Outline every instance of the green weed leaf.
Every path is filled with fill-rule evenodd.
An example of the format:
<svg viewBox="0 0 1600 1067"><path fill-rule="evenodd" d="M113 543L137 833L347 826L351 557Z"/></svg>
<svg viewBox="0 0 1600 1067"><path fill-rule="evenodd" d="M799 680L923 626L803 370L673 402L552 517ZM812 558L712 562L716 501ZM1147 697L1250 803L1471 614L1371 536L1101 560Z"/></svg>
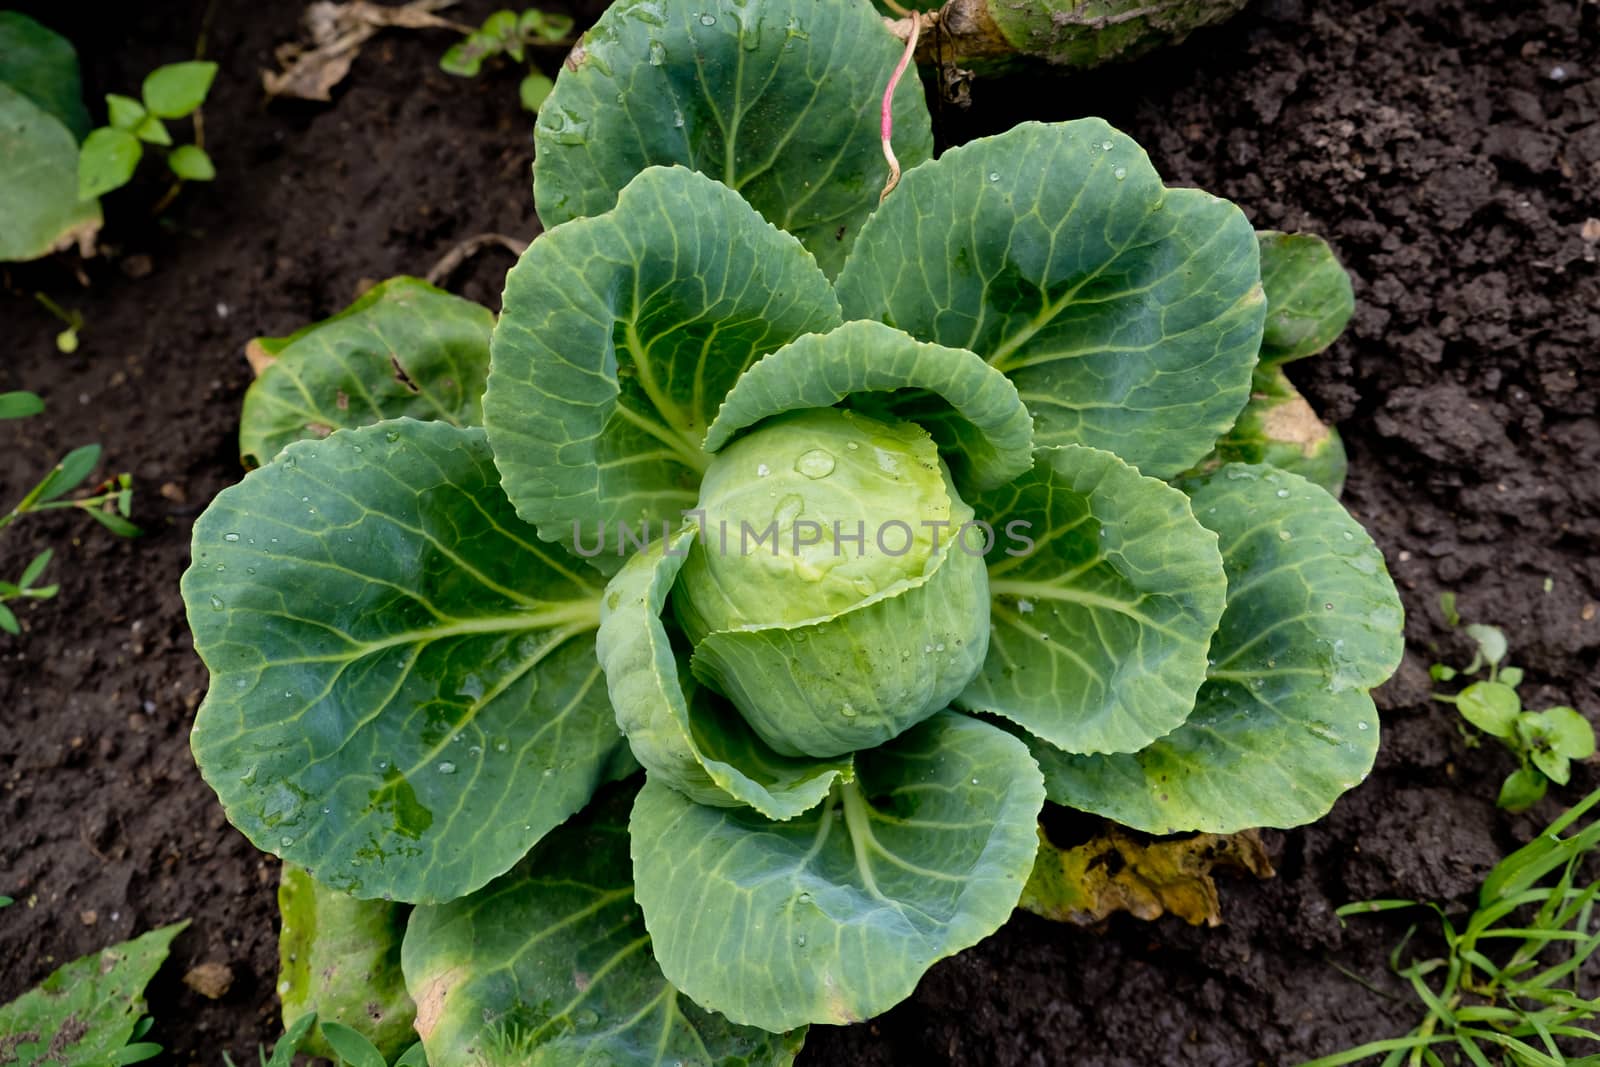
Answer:
<svg viewBox="0 0 1600 1067"><path fill-rule="evenodd" d="M5 1051L13 1064L111 1064L130 1039L145 1010L144 989L165 960L172 940L189 924L185 921L156 929L134 939L78 959L60 967L35 988L0 1009L0 1035L6 1035Z"/></svg>
<svg viewBox="0 0 1600 1067"><path fill-rule="evenodd" d="M191 61L160 66L145 78L142 87L143 103L150 113L162 119L179 119L187 116L202 104L208 93L218 68L216 63L204 61Z"/></svg>
<svg viewBox="0 0 1600 1067"><path fill-rule="evenodd" d="M1523 767L1513 772L1504 780L1497 799L1497 805L1504 810L1515 813L1527 810L1544 797L1548 784L1548 777L1538 769Z"/></svg>
<svg viewBox="0 0 1600 1067"><path fill-rule="evenodd" d="M124 185L130 180L142 156L143 150L141 143L133 134L125 130L103 127L93 131L82 145L78 161L78 195L81 200L92 200Z"/></svg>
<svg viewBox="0 0 1600 1067"><path fill-rule="evenodd" d="M215 177L215 168L210 158L204 150L191 144L177 146L167 157L168 168L177 176L185 180L200 181L212 181Z"/></svg>
<svg viewBox="0 0 1600 1067"><path fill-rule="evenodd" d="M1522 710L1520 698L1512 688L1498 682L1480 682L1466 687L1457 697L1457 709L1470 723L1484 732L1503 739L1515 737L1517 719Z"/></svg>
<svg viewBox="0 0 1600 1067"><path fill-rule="evenodd" d="M348 1067L387 1067L387 1060L364 1035L348 1026L327 1020L320 1023L322 1034L341 1062Z"/></svg>
<svg viewBox="0 0 1600 1067"><path fill-rule="evenodd" d="M22 391L0 393L0 420L16 419L30 417L41 413L46 409L43 400L34 393Z"/></svg>
<svg viewBox="0 0 1600 1067"><path fill-rule="evenodd" d="M123 95L111 93L106 95L109 123L113 128L134 132L147 116L146 108L137 100Z"/></svg>

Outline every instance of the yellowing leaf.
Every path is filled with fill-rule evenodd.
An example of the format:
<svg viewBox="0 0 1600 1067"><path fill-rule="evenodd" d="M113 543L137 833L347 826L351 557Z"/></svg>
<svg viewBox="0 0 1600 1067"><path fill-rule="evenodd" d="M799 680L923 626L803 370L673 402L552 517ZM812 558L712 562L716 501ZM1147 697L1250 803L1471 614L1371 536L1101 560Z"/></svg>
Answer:
<svg viewBox="0 0 1600 1067"><path fill-rule="evenodd" d="M1111 825L1105 834L1067 850L1056 847L1040 830L1040 850L1019 906L1046 918L1083 925L1099 922L1119 910L1149 921L1170 913L1193 925L1205 924L1214 927L1222 923L1220 894L1211 874L1219 868L1243 871L1264 879L1275 874L1259 836L1252 829L1233 835L1200 834L1145 842Z"/></svg>

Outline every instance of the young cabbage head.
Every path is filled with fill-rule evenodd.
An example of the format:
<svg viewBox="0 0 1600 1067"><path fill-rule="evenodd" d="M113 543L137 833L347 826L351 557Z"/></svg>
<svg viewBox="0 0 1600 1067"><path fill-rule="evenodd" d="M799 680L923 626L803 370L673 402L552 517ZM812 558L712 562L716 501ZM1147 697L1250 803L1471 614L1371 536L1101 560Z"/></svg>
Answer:
<svg viewBox="0 0 1600 1067"><path fill-rule="evenodd" d="M673 591L673 607L694 647L693 673L734 701L761 738L782 754L825 757L881 744L949 704L979 670L988 645L988 592L983 533L970 526L974 511L960 499L928 433L912 423L889 424L844 409L811 409L773 418L726 448L713 460L702 484L699 507L703 524Z"/></svg>

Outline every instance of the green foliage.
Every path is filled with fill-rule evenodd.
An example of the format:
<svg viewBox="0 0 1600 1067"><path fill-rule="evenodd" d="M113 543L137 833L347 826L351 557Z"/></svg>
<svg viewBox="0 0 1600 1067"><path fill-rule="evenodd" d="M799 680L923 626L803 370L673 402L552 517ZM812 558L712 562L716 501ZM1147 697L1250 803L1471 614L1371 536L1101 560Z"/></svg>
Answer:
<svg viewBox="0 0 1600 1067"><path fill-rule="evenodd" d="M788 1067L799 1048L805 1031L773 1035L705 1010L667 981L650 953L650 935L633 897L628 819L636 788L628 785L602 793L588 811L551 833L516 868L460 901L417 909L405 938L405 978L423 1004L436 1005L417 1024L434 1067L614 1064L666 1067L681 1063L713 1063L730 1067Z"/></svg>
<svg viewBox="0 0 1600 1067"><path fill-rule="evenodd" d="M79 164L79 140L87 134L90 124L83 104L77 57L69 41L19 12L0 11L0 219L0 261L26 261L74 246L87 251L102 220L98 202L78 195L74 178Z"/></svg>
<svg viewBox="0 0 1600 1067"><path fill-rule="evenodd" d="M1568 706L1556 706L1540 711L1524 710L1517 688L1523 680L1523 671L1507 662L1509 643L1502 629L1490 625L1474 623L1461 627L1476 649L1468 665L1459 669L1438 662L1429 669L1433 680L1446 682L1487 672L1485 680L1473 682L1454 694L1433 693L1433 699L1454 705L1464 720L1474 728L1497 739L1517 757L1519 766L1504 779L1497 801L1499 807L1516 813L1530 808L1545 796L1550 783L1567 785L1572 761L1589 759L1596 751L1595 729L1581 713ZM1461 625L1454 594L1446 591L1440 598L1442 612L1452 627Z"/></svg>
<svg viewBox="0 0 1600 1067"><path fill-rule="evenodd" d="M179 180L208 181L215 179L214 164L199 143L175 146L163 120L184 119L197 111L204 102L218 69L214 62L190 61L161 66L144 78L140 100L117 94L107 94L108 125L92 130L84 141L78 164L78 193L84 201L102 196L130 182L148 146L164 148L167 167Z"/></svg>
<svg viewBox="0 0 1600 1067"><path fill-rule="evenodd" d="M284 338L257 338L251 345L264 356L266 363L246 393L240 425L240 455L247 468L269 462L285 445L298 440L320 440L337 428L361 426L386 418L408 416L464 426L481 424L482 395L489 362L489 337L495 318L488 309L442 291L418 279L401 276L378 283L342 312Z"/></svg>
<svg viewBox="0 0 1600 1067"><path fill-rule="evenodd" d="M78 59L71 43L22 13L14 11L0 11L0 82L9 86L61 122L76 141L81 141L91 129L91 121L82 99Z"/></svg>
<svg viewBox="0 0 1600 1067"><path fill-rule="evenodd" d="M119 536L134 537L142 532L128 520L132 501L131 477L124 472L99 484L90 496L63 499L86 481L100 462L100 445L86 445L71 451L6 513L0 515L0 533L26 515L66 508L77 508ZM15 582L0 581L0 630L19 637L22 626L7 601L51 599L59 592L58 584L38 585L53 557L53 550L47 548L36 555ZM30 417L44 411L44 402L32 392L0 393L0 420Z"/></svg>
<svg viewBox="0 0 1600 1067"><path fill-rule="evenodd" d="M0 1009L0 1064L30 1065L48 1063L71 1067L119 1067L148 1060L162 1051L160 1045L145 1040L153 1021L144 1015L144 989L167 956L171 941L189 924L185 921L154 930L141 936L63 965L36 987Z"/></svg>
<svg viewBox="0 0 1600 1067"><path fill-rule="evenodd" d="M1453 919L1443 903L1377 900L1346 905L1338 910L1340 918L1426 906L1437 915L1445 944L1443 957L1420 959L1406 957L1414 925L1391 955L1391 968L1412 987L1424 1012L1422 1021L1405 1036L1381 1040L1307 1062L1300 1067L1338 1067L1382 1058L1383 1067L1442 1067L1446 1063L1485 1066L1494 1063L1549 1067L1592 1062L1593 1057L1569 1058L1573 1040L1600 1042L1593 1020L1600 1016L1600 1000L1591 996L1584 973L1600 944L1595 922L1600 882L1582 882L1600 843L1600 820L1576 825L1600 800L1596 791L1556 819L1543 833L1499 862L1483 881L1475 909L1463 920Z"/></svg>
<svg viewBox="0 0 1600 1067"><path fill-rule="evenodd" d="M1379 731L1369 691L1399 662L1401 607L1376 545L1325 489L1273 466L1220 462L1194 473L1246 406L1269 319L1295 353L1335 327L1293 283L1262 290L1263 242L1231 203L1163 183L1138 145L1099 120L1027 125L932 159L921 95L909 82L890 102L906 176L883 204L878 109L899 51L866 0L622 0L580 44L539 121L535 195L547 229L510 272L483 379L442 361L441 321L481 339L479 309L402 314L384 295L293 338L261 341L261 393L286 400L245 449L262 462L200 518L183 595L212 684L191 736L197 760L237 827L329 888L364 900L414 902L400 959L433 1063L790 1063L805 1024L868 1018L905 998L930 966L995 931L1018 903L1037 850L1036 819L1046 797L1156 833L1296 825L1317 818L1371 769ZM415 388L370 405L336 401L405 382ZM449 381L451 403L406 407Z"/></svg>
<svg viewBox="0 0 1600 1067"><path fill-rule="evenodd" d="M72 52L65 40L14 13L0 13L0 215L7 223L0 230L0 261L24 261L75 247L90 251L102 220L98 202L77 195L78 141L61 117L29 95L30 85L11 85L5 78L26 74L8 61L16 44L5 32L17 26L20 19ZM77 64L75 58L71 68L51 71L61 79L61 85L45 82L62 99L78 99Z"/></svg>
<svg viewBox="0 0 1600 1067"><path fill-rule="evenodd" d="M613 4L584 38L536 123L534 191L538 215L547 227L609 212L633 177L652 165L681 164L714 177L772 223L798 238L828 277L836 276L862 225L876 207L888 171L880 141L880 98L904 48L864 0L695 0L623 0ZM920 83L906 76L893 99L894 149L906 168L932 155L931 122Z"/></svg>
<svg viewBox="0 0 1600 1067"><path fill-rule="evenodd" d="M569 15L529 8L519 14L509 10L499 10L490 15L478 29L471 31L441 57L440 68L447 73L463 77L477 77L485 62L503 54L519 64L526 61L528 47L570 47L574 22ZM536 69L526 74L519 85L519 98L524 110L537 114L554 88L555 82Z"/></svg>
<svg viewBox="0 0 1600 1067"><path fill-rule="evenodd" d="M1266 463L1304 477L1337 496L1342 490L1348 466L1343 442L1335 429L1323 423L1283 371L1283 364L1321 353L1339 337L1354 312L1351 280L1325 241L1313 235L1262 231L1257 234L1260 247L1262 283L1267 303L1259 361L1252 377L1250 399L1231 427L1196 470L1205 473L1227 462Z"/></svg>

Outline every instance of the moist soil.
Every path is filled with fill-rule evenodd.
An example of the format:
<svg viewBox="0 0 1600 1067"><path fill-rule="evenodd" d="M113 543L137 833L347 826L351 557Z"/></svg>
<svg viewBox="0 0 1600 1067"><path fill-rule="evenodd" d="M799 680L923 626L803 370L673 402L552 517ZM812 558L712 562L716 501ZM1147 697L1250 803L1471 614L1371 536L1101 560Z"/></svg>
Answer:
<svg viewBox="0 0 1600 1067"><path fill-rule="evenodd" d="M1588 768L1531 815L1508 816L1492 802L1511 758L1494 746L1467 747L1448 708L1428 700L1427 663L1466 653L1436 607L1441 590L1458 590L1463 615L1506 627L1531 706L1567 703L1600 718L1600 271L1600 8L1592 1L1258 0L1239 18L1145 61L1096 74L979 81L971 111L939 106L938 134L949 145L1023 121L1101 113L1144 144L1171 183L1198 185L1238 202L1260 228L1307 229L1329 237L1354 275L1359 311L1332 352L1290 370L1317 408L1340 426L1352 458L1346 501L1384 548L1408 609L1406 662L1378 696L1386 732L1375 772L1316 826L1267 835L1277 877L1224 882L1222 927L1115 917L1096 930L1055 925L1022 913L978 947L932 968L910 1000L869 1024L813 1028L802 1064L1283 1065L1409 1029L1419 1015L1386 968L1407 919L1369 916L1342 927L1333 910L1350 900L1402 896L1463 906L1490 865L1598 779ZM35 5L34 13L78 44L89 101L136 85L150 67L203 52L223 66L204 118L218 181L189 187L157 218L161 181L147 178L108 198L104 255L76 271L59 261L9 269L0 298L0 389L32 388L49 401L46 416L0 426L0 498L14 499L69 446L103 443L106 473L132 472L143 539L127 542L64 514L19 523L0 546L0 573L12 578L40 546L56 545L60 597L22 610L23 638L0 637L0 891L18 902L0 913L0 1002L20 994L63 962L179 918L192 920L149 996L168 1062L215 1065L276 1037L274 862L232 829L195 769L185 740L207 678L191 647L178 590L194 517L240 473L235 437L249 337L285 333L342 308L372 279L425 271L463 238L486 231L532 236L530 120L517 109L515 70L460 81L436 70L447 33L389 33L370 41L330 104L267 103L257 74L295 33L299 4L189 0L159 5ZM467 262L446 284L494 307L509 254L492 249ZM36 290L85 316L81 349L61 356ZM227 991L210 1000L180 980L207 962L227 969ZM473 1L452 12L468 22L494 5Z"/></svg>

